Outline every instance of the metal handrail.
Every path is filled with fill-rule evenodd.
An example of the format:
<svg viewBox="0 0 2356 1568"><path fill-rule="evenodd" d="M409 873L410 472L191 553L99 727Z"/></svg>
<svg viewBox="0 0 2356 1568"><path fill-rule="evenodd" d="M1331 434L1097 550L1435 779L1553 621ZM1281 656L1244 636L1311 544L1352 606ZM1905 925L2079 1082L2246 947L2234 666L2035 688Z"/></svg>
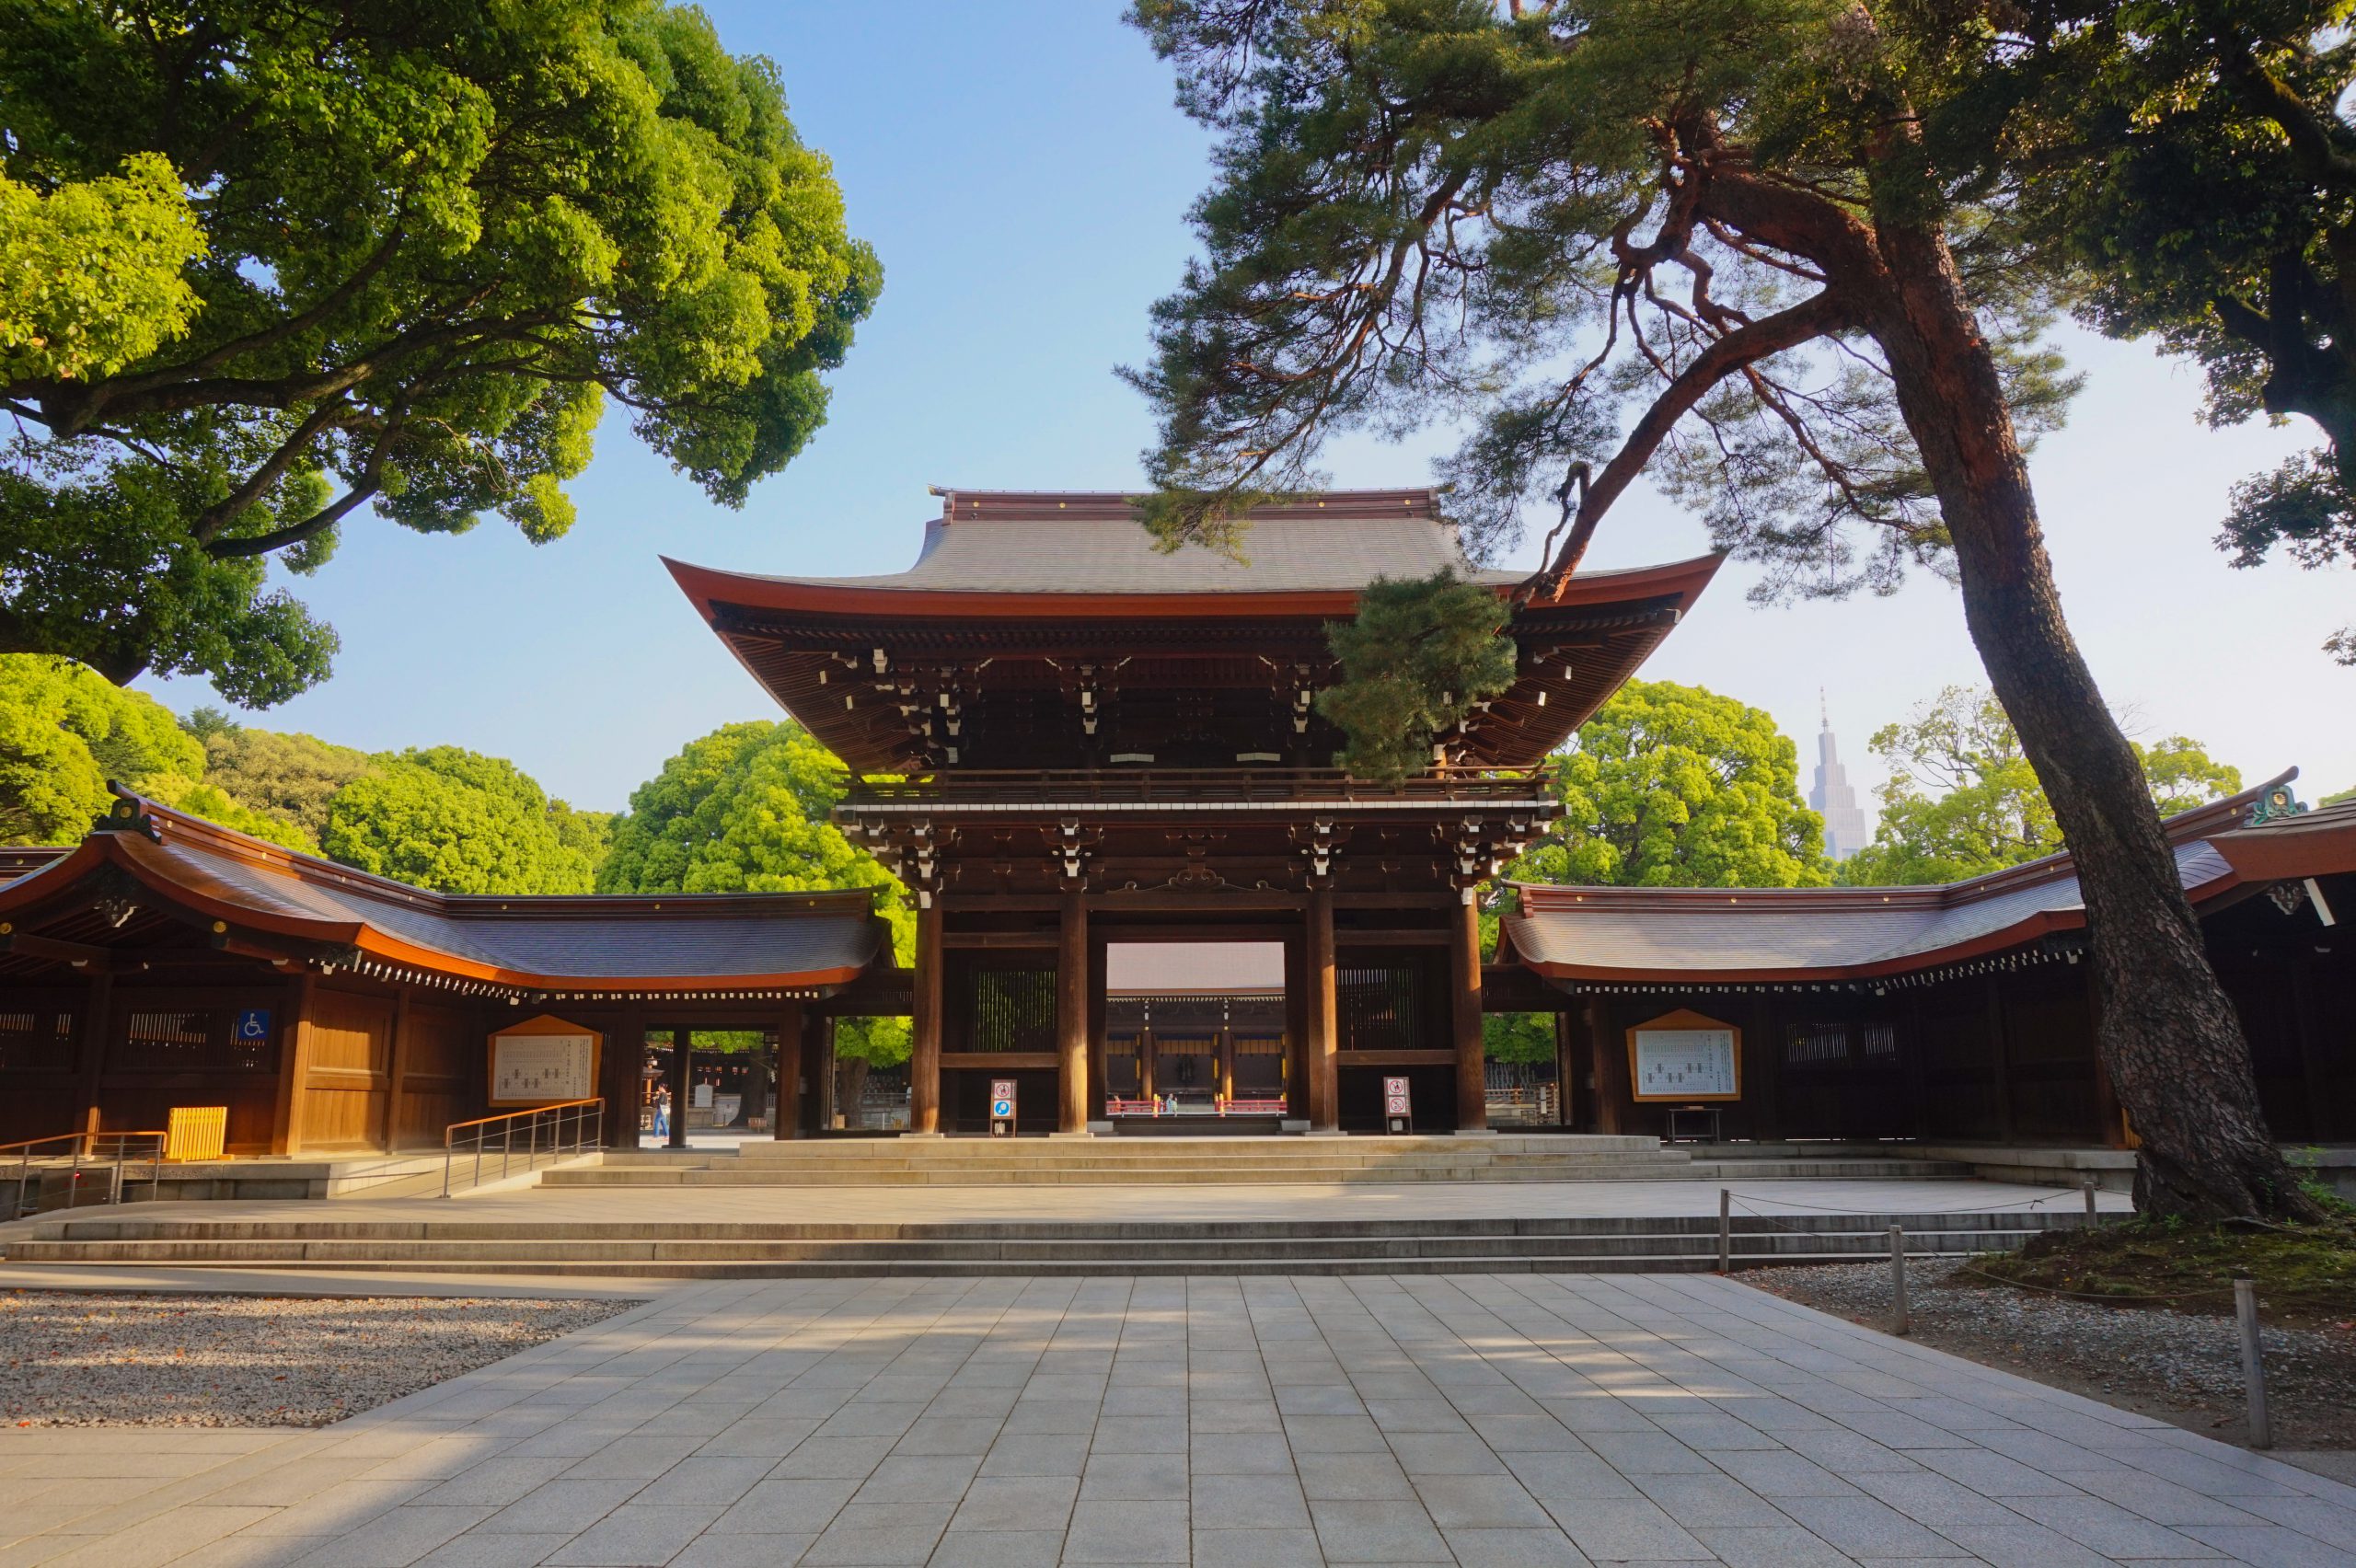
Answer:
<svg viewBox="0 0 2356 1568"><path fill-rule="evenodd" d="M0 1177L0 1192L7 1205L0 1220L13 1220L52 1206L75 1208L87 1202L121 1204L126 1183L144 1179L152 1190L159 1179L168 1135L161 1131L86 1131L0 1144L0 1167L14 1160L14 1177ZM64 1178L64 1203L52 1205L45 1203L51 1178L62 1172ZM147 1168L144 1179L133 1173L142 1163ZM87 1200L86 1193L100 1191L105 1195ZM103 1183L88 1182L87 1178L103 1175ZM47 1146L61 1146L52 1153L41 1152Z"/></svg>
<svg viewBox="0 0 2356 1568"><path fill-rule="evenodd" d="M544 1163L580 1156L602 1146L605 1101L599 1098L564 1101L445 1125L445 1163L442 1196L512 1174L519 1157L526 1172ZM456 1160L461 1152L471 1154L470 1174L462 1182L456 1177ZM483 1164L495 1152L498 1168L486 1179ZM526 1147L522 1151L514 1148L520 1134ZM489 1146L494 1139L502 1146L494 1152ZM462 1150L462 1141L472 1146Z"/></svg>

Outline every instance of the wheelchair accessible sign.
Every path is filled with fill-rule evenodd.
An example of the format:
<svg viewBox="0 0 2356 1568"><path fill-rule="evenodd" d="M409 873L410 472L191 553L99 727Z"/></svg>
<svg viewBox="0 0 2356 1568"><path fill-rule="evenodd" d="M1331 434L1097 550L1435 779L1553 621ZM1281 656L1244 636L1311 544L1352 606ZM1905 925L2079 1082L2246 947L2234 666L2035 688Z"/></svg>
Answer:
<svg viewBox="0 0 2356 1568"><path fill-rule="evenodd" d="M1012 1136L1014 1131L1016 1110L1016 1081L1012 1079L992 1079L990 1087L990 1136L994 1137Z"/></svg>

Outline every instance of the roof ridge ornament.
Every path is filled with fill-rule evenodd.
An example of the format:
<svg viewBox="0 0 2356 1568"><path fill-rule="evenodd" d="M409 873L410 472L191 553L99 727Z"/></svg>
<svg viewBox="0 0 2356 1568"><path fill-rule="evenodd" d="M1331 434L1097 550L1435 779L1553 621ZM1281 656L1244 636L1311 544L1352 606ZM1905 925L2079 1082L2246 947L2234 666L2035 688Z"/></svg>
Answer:
<svg viewBox="0 0 2356 1568"><path fill-rule="evenodd" d="M162 836L152 814L145 809L148 802L119 786L110 784L110 788L117 790L117 800L91 824L91 833L137 833L155 842L162 843Z"/></svg>
<svg viewBox="0 0 2356 1568"><path fill-rule="evenodd" d="M2299 801L2288 782L2283 782L2268 789L2252 806L2245 826L2255 827L2308 813L2312 809L2305 803Z"/></svg>

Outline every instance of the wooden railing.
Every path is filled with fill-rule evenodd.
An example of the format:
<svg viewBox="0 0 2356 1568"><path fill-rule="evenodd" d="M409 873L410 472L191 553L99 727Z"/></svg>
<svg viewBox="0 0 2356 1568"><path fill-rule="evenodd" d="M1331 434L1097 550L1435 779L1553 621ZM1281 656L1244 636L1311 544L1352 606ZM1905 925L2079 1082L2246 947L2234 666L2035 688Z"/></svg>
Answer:
<svg viewBox="0 0 2356 1568"><path fill-rule="evenodd" d="M448 1197L488 1180L495 1181L564 1159L577 1158L602 1147L605 1101L601 1098L560 1102L450 1124L445 1128L445 1165L442 1196ZM469 1173L462 1180L456 1176L460 1158L470 1159Z"/></svg>
<svg viewBox="0 0 2356 1568"><path fill-rule="evenodd" d="M56 1208L122 1202L126 1186L144 1182L153 1193L164 1155L167 1135L160 1131L82 1131L0 1146L0 1221Z"/></svg>

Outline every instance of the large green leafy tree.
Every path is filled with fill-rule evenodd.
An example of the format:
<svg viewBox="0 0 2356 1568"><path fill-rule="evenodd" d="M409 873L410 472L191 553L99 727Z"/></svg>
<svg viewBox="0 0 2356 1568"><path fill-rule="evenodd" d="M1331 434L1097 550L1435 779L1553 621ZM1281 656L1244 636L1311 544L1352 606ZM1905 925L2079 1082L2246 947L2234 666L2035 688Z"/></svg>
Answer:
<svg viewBox="0 0 2356 1568"><path fill-rule="evenodd" d="M850 842L827 816L846 791L849 778L844 765L796 722L749 721L726 726L689 744L630 797L629 810L613 824L610 850L597 875L600 893L800 892L867 887L891 925L900 962L912 958L915 924L899 882L872 856ZM907 1058L911 1040L905 1019L846 1019L837 1027L837 1052L885 1066Z"/></svg>
<svg viewBox="0 0 2356 1568"><path fill-rule="evenodd" d="M1720 543L1762 563L1767 595L1888 589L1918 564L1952 576L1989 675L2083 869L2102 1006L2099 1051L2139 1131L2138 1205L2161 1215L2315 1215L2266 1128L2240 1022L2210 965L2132 748L2110 715L2063 617L2025 457L2025 441L2057 417L2072 384L2035 341L2053 304L2009 185L1943 165L1921 129L1957 92L1954 74L1853 0L1138 0L1138 18L1178 69L1181 103L1222 136L1213 184L1195 209L1204 256L1155 314L1153 356L1134 374L1161 421L1148 470L1176 499L1152 518L1166 538L1218 537L1249 494L1311 483L1320 445L1338 431L1460 416L1472 432L1449 471L1466 538L1476 551L1501 547L1531 504L1553 513L1545 566L1524 591L1542 597L1576 569L1614 503L1645 471L1703 512Z"/></svg>
<svg viewBox="0 0 2356 1568"><path fill-rule="evenodd" d="M296 823L314 838L325 829L330 800L343 787L376 770L367 754L297 732L278 732L240 725L214 709L201 709L183 722L204 746L204 780L244 807Z"/></svg>
<svg viewBox="0 0 2356 1568"><path fill-rule="evenodd" d="M1613 695L1555 758L1556 788L1564 813L1543 839L1524 854L1509 874L1518 880L1597 885L1776 887L1824 885L1831 880L1822 851L1822 820L1807 806L1798 787L1797 748L1766 711L1704 689L1666 682L1631 681Z"/></svg>
<svg viewBox="0 0 2356 1568"><path fill-rule="evenodd" d="M2072 268L2084 317L2119 338L2150 337L2204 368L2212 424L2301 418L2322 438L2318 447L2239 486L2219 542L2238 567L2255 566L2280 548L2310 569L2356 559L2356 127L2344 108L2356 83L2356 44L2345 0L2093 0L1968 8L1909 0L1895 20L1946 88L1925 119L1933 156L2002 190L2043 257ZM2356 625L2327 640L2339 662L2356 665Z"/></svg>
<svg viewBox="0 0 2356 1568"><path fill-rule="evenodd" d="M118 688L94 672L64 659L34 655L0 655L0 843L69 844L77 841L111 803L110 782L266 839L297 847L312 847L307 835L295 824L232 801L206 778L204 746L150 696Z"/></svg>
<svg viewBox="0 0 2356 1568"><path fill-rule="evenodd" d="M2065 847L2053 812L2002 708L1985 688L1949 686L1901 723L1886 726L1872 737L1871 747L1891 775L1879 792L1881 806L1875 841L1840 866L1842 882L1869 885L1940 883L1976 876L2056 852ZM2211 758L2197 740L2174 735L2138 750L2158 814L2166 815L2237 792L2243 786L2238 769Z"/></svg>
<svg viewBox="0 0 2356 1568"><path fill-rule="evenodd" d="M727 53L700 11L646 0L301 5L291 0L29 0L0 6L0 402L15 430L0 459L0 650L72 653L119 683L143 671L202 674L240 705L267 706L322 678L336 641L266 571L315 571L362 509L422 533L456 533L496 513L537 543L563 535L574 517L563 483L581 473L607 401L626 409L632 431L721 502L733 504L801 450L826 411L822 373L839 363L881 282L872 251L849 236L830 166L797 138L769 63Z"/></svg>
<svg viewBox="0 0 2356 1568"><path fill-rule="evenodd" d="M329 801L320 840L325 854L344 864L420 886L455 894L579 894L593 891L596 867L583 845L563 824L572 810L509 762L448 745L376 756L373 770L338 790Z"/></svg>

